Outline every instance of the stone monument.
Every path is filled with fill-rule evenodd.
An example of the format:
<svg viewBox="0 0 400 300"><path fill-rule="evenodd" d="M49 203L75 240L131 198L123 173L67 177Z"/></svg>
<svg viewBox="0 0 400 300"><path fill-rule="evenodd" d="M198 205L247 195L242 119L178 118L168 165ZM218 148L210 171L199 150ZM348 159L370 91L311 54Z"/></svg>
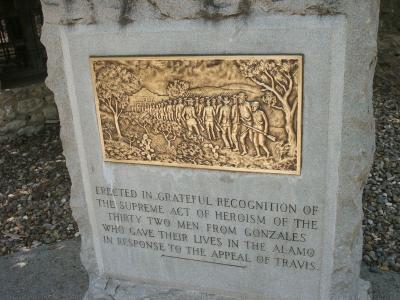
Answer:
<svg viewBox="0 0 400 300"><path fill-rule="evenodd" d="M62 141L72 182L71 205L82 236L81 259L91 278L86 299L368 299L368 284L359 279L362 242L362 190L370 169L374 150L374 123L372 111L372 83L376 58L376 42L379 8L378 0L354 1L303 0L299 1L239 0L174 0L74 1L42 0L45 22L42 38L48 53L48 85L54 93L60 116Z"/></svg>

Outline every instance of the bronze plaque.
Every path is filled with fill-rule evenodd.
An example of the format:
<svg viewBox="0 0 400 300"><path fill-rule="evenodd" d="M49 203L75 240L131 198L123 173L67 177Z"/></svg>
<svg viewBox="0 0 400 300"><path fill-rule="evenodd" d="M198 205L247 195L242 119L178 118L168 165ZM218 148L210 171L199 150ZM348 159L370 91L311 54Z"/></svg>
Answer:
<svg viewBox="0 0 400 300"><path fill-rule="evenodd" d="M104 157L104 161L166 166L250 172L257 172L291 174L300 174L301 154L301 134L303 70L303 57L298 55L265 55L261 56L164 56L142 57L91 57L91 63L96 99L96 107Z"/></svg>

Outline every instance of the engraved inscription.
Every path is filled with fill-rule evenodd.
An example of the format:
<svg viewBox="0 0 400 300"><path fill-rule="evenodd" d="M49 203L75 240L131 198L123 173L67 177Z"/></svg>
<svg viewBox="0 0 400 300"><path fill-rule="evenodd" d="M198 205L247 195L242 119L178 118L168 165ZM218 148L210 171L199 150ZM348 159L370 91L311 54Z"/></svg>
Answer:
<svg viewBox="0 0 400 300"><path fill-rule="evenodd" d="M303 62L302 57L293 55L281 56L269 56L233 56L151 57L100 57L91 59L92 71L96 97L96 105L103 148L103 153L105 161L236 171L300 174L301 138L302 75Z"/></svg>
<svg viewBox="0 0 400 300"><path fill-rule="evenodd" d="M261 197L260 199L240 199L218 195L203 194L199 195L111 187L97 186L95 190L96 196L95 205L102 220L100 229L102 245L113 250L120 248L129 248L144 252L150 252L162 259L185 260L194 263L204 263L244 269L261 265L271 268L311 272L320 270L321 253L316 246L320 230L320 207L316 205L301 205L290 201L278 202Z"/></svg>

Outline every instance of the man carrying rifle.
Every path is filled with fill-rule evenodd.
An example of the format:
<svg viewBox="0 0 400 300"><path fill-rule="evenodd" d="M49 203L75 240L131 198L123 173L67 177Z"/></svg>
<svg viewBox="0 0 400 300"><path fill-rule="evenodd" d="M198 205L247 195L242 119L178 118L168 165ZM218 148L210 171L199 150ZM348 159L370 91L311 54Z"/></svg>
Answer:
<svg viewBox="0 0 400 300"><path fill-rule="evenodd" d="M197 135L200 135L199 127L198 126L202 124L198 124L198 122L195 110L194 104L194 100L190 98L187 100L188 105L184 107L182 114L183 119L185 120L189 135L193 135L192 134L194 130Z"/></svg>
<svg viewBox="0 0 400 300"><path fill-rule="evenodd" d="M265 144L268 131L268 121L265 113L260 108L259 102L252 102L251 107L253 119L253 141L256 152L256 157L261 157L260 151L260 147L267 153L267 159L270 155L268 148Z"/></svg>
<svg viewBox="0 0 400 300"><path fill-rule="evenodd" d="M240 127L240 119L238 103L238 96L236 95L232 95L233 101L231 110L232 130L231 135L232 143L234 148L233 151L238 152L239 150L238 132Z"/></svg>
<svg viewBox="0 0 400 300"><path fill-rule="evenodd" d="M241 155L247 155L246 139L249 135L250 140L252 140L252 132L249 127L251 127L252 123L252 113L250 105L246 100L246 94L242 92L240 92L238 96L239 108L239 112L241 124L239 133L239 137L240 145L242 149Z"/></svg>
<svg viewBox="0 0 400 300"><path fill-rule="evenodd" d="M229 104L230 103L230 99L226 96L222 99L223 104L219 111L219 113L218 122L221 128L221 135L226 149L230 149L232 144L231 135L231 108Z"/></svg>

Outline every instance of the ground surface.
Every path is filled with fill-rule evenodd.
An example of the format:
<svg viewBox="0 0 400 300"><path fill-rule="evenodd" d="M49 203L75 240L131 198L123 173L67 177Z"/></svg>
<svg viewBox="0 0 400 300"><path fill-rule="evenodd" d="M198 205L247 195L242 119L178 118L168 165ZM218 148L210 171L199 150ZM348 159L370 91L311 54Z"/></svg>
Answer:
<svg viewBox="0 0 400 300"><path fill-rule="evenodd" d="M379 56L374 85L374 112L376 120L376 150L374 164L364 192L363 206L365 215L364 222L364 262L383 271L391 270L400 271L400 34L381 34L379 42Z"/></svg>
<svg viewBox="0 0 400 300"><path fill-rule="evenodd" d="M0 142L0 255L8 254L22 247L36 246L43 243L50 244L62 240L73 238L77 231L77 227L72 217L69 203L70 181L64 158L62 154L62 148L59 138L59 129L53 125L46 128L40 134L30 137L17 137L12 140Z"/></svg>
<svg viewBox="0 0 400 300"><path fill-rule="evenodd" d="M3 300L13 300L18 299L31 300L73 300L82 299L88 285L88 280L86 272L82 266L79 258L80 242L78 238L74 240L64 241L54 245L41 246L30 250L20 251L11 255L0 257L0 298Z"/></svg>
<svg viewBox="0 0 400 300"><path fill-rule="evenodd" d="M64 241L54 245L43 245L28 251L20 251L11 255L0 257L0 291L1 299L6 300L24 299L25 300L69 300L82 299L88 284L88 279L85 271L81 265L79 259L80 242L78 238L73 240ZM385 272L373 273L369 271L367 266L363 266L362 273L362 277L371 282L374 300L396 300L400 299L400 278L399 274L392 272ZM156 298L159 300L163 298Z"/></svg>

